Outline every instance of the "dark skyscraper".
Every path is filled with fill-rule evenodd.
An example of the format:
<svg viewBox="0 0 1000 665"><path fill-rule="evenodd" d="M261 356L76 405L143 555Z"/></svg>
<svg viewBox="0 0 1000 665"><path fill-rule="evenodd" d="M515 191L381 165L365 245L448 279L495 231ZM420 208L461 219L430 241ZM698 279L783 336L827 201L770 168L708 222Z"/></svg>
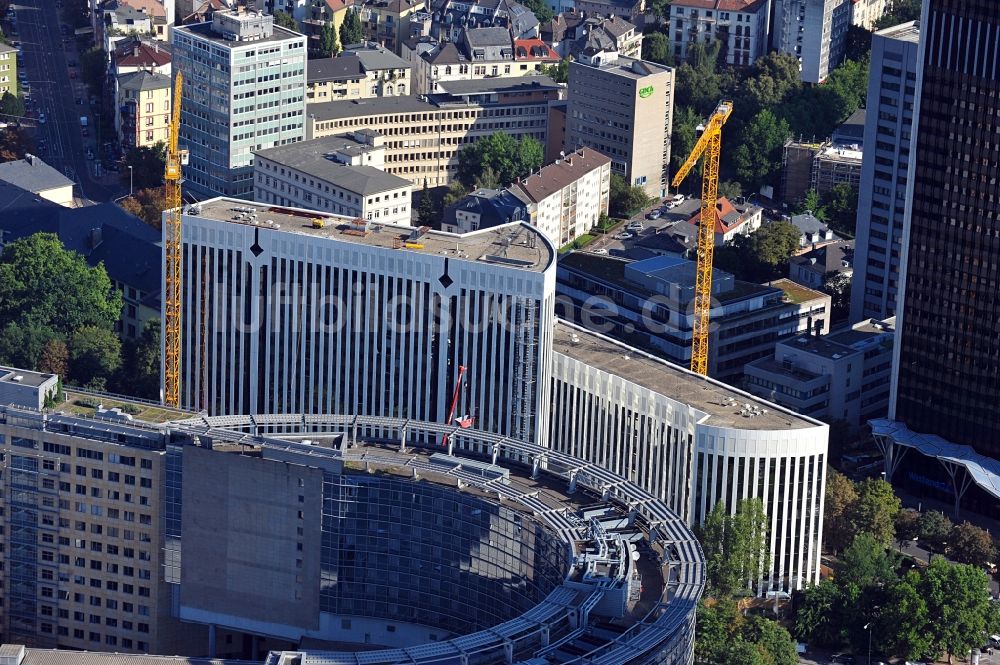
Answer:
<svg viewBox="0 0 1000 665"><path fill-rule="evenodd" d="M904 285L895 370L893 419L897 422L891 435L876 424L875 433L881 443L890 438L924 454L903 459L902 449L887 453L886 473L898 481L928 491L959 495L977 485L964 499L978 510L993 509L1000 495L1000 311L1000 45L1000 7L995 0L924 0L918 73L916 124L908 194L909 210L903 241ZM947 443L970 446L975 450L960 449Z"/></svg>

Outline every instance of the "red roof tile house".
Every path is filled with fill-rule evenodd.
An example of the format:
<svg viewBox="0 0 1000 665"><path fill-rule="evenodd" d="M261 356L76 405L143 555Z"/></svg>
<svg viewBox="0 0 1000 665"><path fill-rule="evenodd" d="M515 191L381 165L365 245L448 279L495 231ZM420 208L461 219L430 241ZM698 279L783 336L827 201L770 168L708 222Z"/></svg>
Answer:
<svg viewBox="0 0 1000 665"><path fill-rule="evenodd" d="M725 197L720 197L716 205L717 215L715 233L715 246L721 246L732 240L738 234L748 235L758 229L762 222L762 208L749 204L735 205ZM701 219L701 212L699 208L699 212L688 220L691 225L699 226Z"/></svg>

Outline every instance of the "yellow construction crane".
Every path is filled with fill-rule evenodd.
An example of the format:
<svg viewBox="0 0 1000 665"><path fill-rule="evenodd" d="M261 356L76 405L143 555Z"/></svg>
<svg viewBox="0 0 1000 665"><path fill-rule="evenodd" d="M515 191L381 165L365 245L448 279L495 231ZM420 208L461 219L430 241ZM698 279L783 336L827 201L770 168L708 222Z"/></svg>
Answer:
<svg viewBox="0 0 1000 665"><path fill-rule="evenodd" d="M701 156L705 155L702 179L701 212L698 236L691 365L691 370L703 375L708 375L709 332L712 286L712 267L714 248L714 236L717 218L718 178L721 147L721 130L731 114L733 106L732 101L721 101L706 124L702 133L691 153L673 178L672 187L676 189L695 165Z"/></svg>
<svg viewBox="0 0 1000 665"><path fill-rule="evenodd" d="M178 140L182 91L182 75L179 71L175 75L173 95L173 104L165 166L165 196L166 210L164 250L165 254L164 335L164 401L167 406L178 407L180 399L181 300L182 268L182 224L181 165L186 152L178 150Z"/></svg>

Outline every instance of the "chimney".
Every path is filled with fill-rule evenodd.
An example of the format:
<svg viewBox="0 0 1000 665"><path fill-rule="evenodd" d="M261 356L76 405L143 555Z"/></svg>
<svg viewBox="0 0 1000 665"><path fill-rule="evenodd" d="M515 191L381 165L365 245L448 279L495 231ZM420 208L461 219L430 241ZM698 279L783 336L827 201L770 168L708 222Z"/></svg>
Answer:
<svg viewBox="0 0 1000 665"><path fill-rule="evenodd" d="M25 153L25 161L30 165L34 165L35 156L31 154L27 153Z"/></svg>
<svg viewBox="0 0 1000 665"><path fill-rule="evenodd" d="M138 57L139 53L139 47L137 43L133 48L133 55L134 57Z"/></svg>

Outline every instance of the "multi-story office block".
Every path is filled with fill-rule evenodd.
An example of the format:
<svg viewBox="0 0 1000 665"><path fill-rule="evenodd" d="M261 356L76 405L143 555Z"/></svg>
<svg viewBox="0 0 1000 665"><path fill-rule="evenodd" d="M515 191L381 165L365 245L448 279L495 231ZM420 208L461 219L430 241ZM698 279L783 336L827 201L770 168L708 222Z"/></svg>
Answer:
<svg viewBox="0 0 1000 665"><path fill-rule="evenodd" d="M794 55L800 60L801 80L807 83L820 83L840 64L845 56L847 31L851 22L851 0L778 0L775 4L772 45L778 51Z"/></svg>
<svg viewBox="0 0 1000 665"><path fill-rule="evenodd" d="M926 0L920 25L915 114L904 217L896 352L890 419L873 423L873 431L886 452L886 476L921 494L954 501L956 513L963 506L993 516L1000 510L1000 348L996 323L1000 318L1000 300L997 295L1000 254L1000 188L997 183L997 165L1000 161L1000 116L996 114L1000 92L1000 59L997 54L1000 17L993 0Z"/></svg>
<svg viewBox="0 0 1000 665"><path fill-rule="evenodd" d="M415 187L449 185L458 167L458 151L469 142L501 131L519 139L526 136L545 142L548 123L549 104L563 97L564 87L541 75L516 78L492 78L464 81L450 81L439 85L443 92L418 98L413 96L310 104L306 127L308 139L364 129L374 130L385 138L385 171L410 180Z"/></svg>
<svg viewBox="0 0 1000 665"><path fill-rule="evenodd" d="M855 271L852 282L850 321L887 317L896 315L906 190L915 92L919 27L915 21L877 32L873 35L868 93L868 110L865 123L865 149L858 203Z"/></svg>
<svg viewBox="0 0 1000 665"><path fill-rule="evenodd" d="M592 462L634 481L664 502L691 525L700 524L719 501L732 513L741 499L760 498L768 518L768 548L772 565L756 591L792 591L818 582L819 576L828 435L828 426L677 366L609 338L560 322L554 337L550 447Z"/></svg>
<svg viewBox="0 0 1000 665"><path fill-rule="evenodd" d="M235 11L215 11L211 22L179 27L173 31L174 65L184 78L180 141L190 152L189 162L184 171L186 191L201 196L220 194L231 196L249 196L253 189L253 151L299 141L304 138L306 49L304 36L276 25L270 15L240 9Z"/></svg>
<svg viewBox="0 0 1000 665"><path fill-rule="evenodd" d="M547 375L555 289L555 249L543 234L527 224L514 224L464 235L370 223L311 210L263 206L256 210L235 199L217 198L188 209L183 216L185 280L182 299L181 404L199 406L211 413L340 413L421 418L442 423L446 418L461 366L465 367L460 410L484 430L536 441L547 425Z"/></svg>
<svg viewBox="0 0 1000 665"><path fill-rule="evenodd" d="M360 130L348 134L331 136L268 149L255 153L254 201L314 209L342 216L349 216L386 224L409 225L411 221L411 181L384 172L384 142L381 136L370 130Z"/></svg>
<svg viewBox="0 0 1000 665"><path fill-rule="evenodd" d="M584 53L570 64L565 146L567 152L583 147L591 147L612 159L612 172L622 175L630 185L641 186L650 197L664 196L667 188L672 123L674 71L670 68L649 62L621 56L615 49Z"/></svg>
<svg viewBox="0 0 1000 665"><path fill-rule="evenodd" d="M707 41L716 40L721 42L719 62L739 66L749 66L767 52L771 1L765 0L675 0L671 5L668 28L676 59L680 61L687 57L687 48L694 43L703 44Z"/></svg>
<svg viewBox="0 0 1000 665"><path fill-rule="evenodd" d="M891 318L884 321L869 320L856 324L849 329L823 336L803 335L776 344L774 356L749 363L745 368L747 390L773 402L826 422L841 421L854 428L864 425L869 419L885 417L887 411L895 320Z"/></svg>
<svg viewBox="0 0 1000 665"><path fill-rule="evenodd" d="M559 316L649 350L683 366L690 366L695 270L694 262L671 256L661 256L633 262L582 252L573 252L559 259L557 278ZM735 280L732 274L714 269L712 329L709 346L709 375L734 384L742 379L745 364L759 358L772 356L775 342L803 332L829 330L830 297L787 280L775 280L769 285L759 285Z"/></svg>

